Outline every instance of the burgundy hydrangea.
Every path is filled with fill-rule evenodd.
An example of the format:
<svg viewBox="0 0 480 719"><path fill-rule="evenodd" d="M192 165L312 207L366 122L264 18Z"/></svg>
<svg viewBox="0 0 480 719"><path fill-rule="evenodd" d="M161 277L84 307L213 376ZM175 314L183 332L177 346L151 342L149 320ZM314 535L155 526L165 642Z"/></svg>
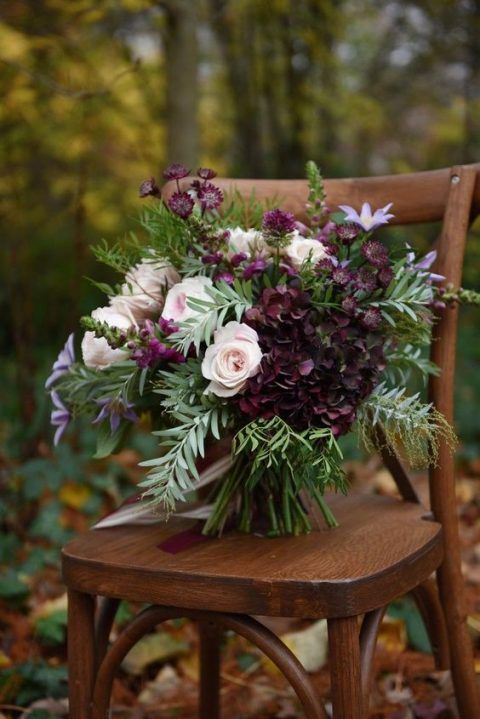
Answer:
<svg viewBox="0 0 480 719"><path fill-rule="evenodd" d="M194 201L188 192L177 191L169 198L168 203L169 208L176 214L183 219L187 219L192 213L194 205Z"/></svg>
<svg viewBox="0 0 480 719"><path fill-rule="evenodd" d="M382 268L387 267L389 263L389 259L387 249L382 243L377 240L372 239L364 242L360 248L360 252L367 261L367 262L375 267Z"/></svg>
<svg viewBox="0 0 480 719"><path fill-rule="evenodd" d="M263 229L267 232L274 235L284 235L294 231L296 225L296 221L295 217L292 213L283 211L278 208L265 212L263 216Z"/></svg>
<svg viewBox="0 0 480 719"><path fill-rule="evenodd" d="M163 171L163 175L165 179L170 180L178 180L182 179L190 174L190 172L183 164L175 163L170 165Z"/></svg>
<svg viewBox="0 0 480 719"><path fill-rule="evenodd" d="M160 195L160 189L156 183L155 177L151 177L141 183L139 190L139 197L144 198L148 196L152 196L156 197Z"/></svg>
<svg viewBox="0 0 480 719"><path fill-rule="evenodd" d="M214 210L220 206L224 199L223 192L217 187L209 182L207 182L198 189L197 196L203 210Z"/></svg>
<svg viewBox="0 0 480 719"><path fill-rule="evenodd" d="M346 433L355 419L358 405L372 391L385 364L382 337L371 332L353 317L337 311L327 310L321 314L312 306L309 293L284 285L264 290L259 304L246 312L244 321L257 331L261 348L264 353L260 373L249 379L245 391L239 400L239 408L250 418L280 416L299 431L310 426L329 427L336 436Z"/></svg>

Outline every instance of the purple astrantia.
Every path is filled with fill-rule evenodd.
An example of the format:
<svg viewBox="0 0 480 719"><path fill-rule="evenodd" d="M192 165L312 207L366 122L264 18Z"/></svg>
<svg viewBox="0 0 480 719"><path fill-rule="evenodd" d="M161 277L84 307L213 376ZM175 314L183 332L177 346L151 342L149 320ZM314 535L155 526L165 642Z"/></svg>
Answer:
<svg viewBox="0 0 480 719"><path fill-rule="evenodd" d="M184 178L188 176L190 172L183 164L175 163L170 165L163 171L163 175L165 179L170 180L179 180Z"/></svg>
<svg viewBox="0 0 480 719"><path fill-rule="evenodd" d="M223 201L224 197L223 192L217 187L210 182L206 182L198 188L197 198L201 205L203 211L217 209Z"/></svg>
<svg viewBox="0 0 480 719"><path fill-rule="evenodd" d="M168 203L169 208L176 214L183 219L187 219L192 213L195 204L193 199L188 192L177 191L169 198Z"/></svg>
<svg viewBox="0 0 480 719"><path fill-rule="evenodd" d="M119 428L121 419L125 419L131 422L137 422L139 418L138 417L133 410L134 404L129 402L125 403L122 398L103 398L105 399L96 400L96 404L101 408L97 416L92 422L92 424L97 424L108 418L110 422L111 433L114 434Z"/></svg>
<svg viewBox="0 0 480 719"><path fill-rule="evenodd" d="M141 183L139 190L139 197L144 198L150 196L158 197L160 194L160 189L158 186L154 177L151 177Z"/></svg>
<svg viewBox="0 0 480 719"><path fill-rule="evenodd" d="M360 215L352 206L342 205L338 206L345 214L345 220L355 223L364 229L364 231L369 232L380 226L388 223L395 215L387 213L394 203L389 203L382 208L378 209L372 214L372 210L370 204L366 202L362 204Z"/></svg>
<svg viewBox="0 0 480 719"><path fill-rule="evenodd" d="M437 256L437 250L433 250L428 252L423 259L415 263L415 253L410 251L407 255L407 264L411 266L417 270L428 270L436 260ZM432 282L440 282L446 280L445 276L440 275L435 273L428 273L428 279Z"/></svg>
<svg viewBox="0 0 480 719"><path fill-rule="evenodd" d="M51 391L51 397L54 408L51 413L51 424L57 428L54 437L54 445L57 446L67 427L72 416L61 400L60 395L55 391Z"/></svg>
<svg viewBox="0 0 480 719"><path fill-rule="evenodd" d="M46 381L45 388L48 389L57 381L57 379L67 372L70 366L74 363L75 359L74 347L73 342L75 334L71 333L53 365L52 372Z"/></svg>
<svg viewBox="0 0 480 719"><path fill-rule="evenodd" d="M217 173L213 170L209 168L199 168L197 171L197 175L201 178L206 181L210 180L216 177Z"/></svg>

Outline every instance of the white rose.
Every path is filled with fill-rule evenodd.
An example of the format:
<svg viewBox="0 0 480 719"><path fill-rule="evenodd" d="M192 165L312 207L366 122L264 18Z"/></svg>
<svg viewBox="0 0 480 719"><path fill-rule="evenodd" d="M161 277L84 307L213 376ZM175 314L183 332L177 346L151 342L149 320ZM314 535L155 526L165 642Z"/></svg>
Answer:
<svg viewBox="0 0 480 719"><path fill-rule="evenodd" d="M265 242L261 233L254 229L244 230L238 226L235 228L229 228L228 249L228 256L230 257L238 253L244 253L250 258L252 254L257 255L261 254L265 257L269 252L269 247Z"/></svg>
<svg viewBox="0 0 480 719"><path fill-rule="evenodd" d="M187 278L172 287L166 295L164 307L161 315L164 319L176 322L180 322L203 314L202 310L197 310L186 305L189 298L212 302L212 298L207 292L207 288L213 287L213 283L208 277L198 276L197 277Z"/></svg>
<svg viewBox="0 0 480 719"><path fill-rule="evenodd" d="M163 307L165 294L168 289L181 280L180 276L173 266L166 261L158 260L145 260L130 269L126 275L124 284L121 289L121 294L110 299L110 304L114 310L126 315L132 320L136 322L159 315Z"/></svg>
<svg viewBox="0 0 480 719"><path fill-rule="evenodd" d="M207 348L201 369L204 377L211 380L205 392L211 392L221 397L230 397L244 389L247 379L258 373L262 357L262 353L258 343L258 336L255 330L244 324L232 320L222 328L214 333L214 343Z"/></svg>
<svg viewBox="0 0 480 719"><path fill-rule="evenodd" d="M128 355L126 351L121 349L112 349L104 337L97 338L94 331L86 331L81 344L83 360L86 366L90 368L100 369L104 369L115 363L126 359ZM110 327L114 327L127 330L133 324L129 317L116 311L113 307L101 307L93 311L91 315L94 319L101 322L106 322Z"/></svg>
<svg viewBox="0 0 480 719"><path fill-rule="evenodd" d="M329 256L323 244L319 240L304 237L295 229L291 234L292 239L290 243L285 249L285 253L295 267L300 268L304 261L308 259L315 263Z"/></svg>

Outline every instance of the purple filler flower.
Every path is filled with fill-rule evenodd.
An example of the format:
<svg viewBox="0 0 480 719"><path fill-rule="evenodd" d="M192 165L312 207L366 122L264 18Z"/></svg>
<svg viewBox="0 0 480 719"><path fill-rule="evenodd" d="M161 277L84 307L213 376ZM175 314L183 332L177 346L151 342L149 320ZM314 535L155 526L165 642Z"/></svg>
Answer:
<svg viewBox="0 0 480 719"><path fill-rule="evenodd" d="M198 201L199 201L203 210L214 210L220 206L224 199L223 192L217 187L209 182L207 182L199 188L197 194Z"/></svg>
<svg viewBox="0 0 480 719"><path fill-rule="evenodd" d="M175 163L170 165L163 171L163 175L165 179L170 180L178 180L182 179L190 174L190 171L182 164Z"/></svg>
<svg viewBox="0 0 480 719"><path fill-rule="evenodd" d="M367 232L369 232L382 225L387 224L389 220L393 218L394 214L388 214L389 209L392 207L393 203L389 203L382 208L377 210L372 214L370 203L364 202L360 214L351 206L344 205L340 205L339 209L346 213L345 220L350 221L360 226Z"/></svg>
<svg viewBox="0 0 480 719"><path fill-rule="evenodd" d="M51 397L54 408L51 413L51 424L57 427L54 437L54 445L57 446L67 427L71 418L70 413L61 400L60 395L55 391L51 391Z"/></svg>
<svg viewBox="0 0 480 719"><path fill-rule="evenodd" d="M296 223L295 217L292 213L283 211L278 208L265 212L263 216L263 228L265 231L275 235L284 235L291 232L295 229Z"/></svg>
<svg viewBox="0 0 480 719"><path fill-rule="evenodd" d="M96 404L101 408L97 416L92 422L92 424L98 424L109 417L111 432L113 435L118 429L122 418L132 422L137 422L139 418L132 409L133 403L125 402L120 398L103 398L105 399L96 400Z"/></svg>
<svg viewBox="0 0 480 719"><path fill-rule="evenodd" d="M59 377L66 373L75 360L74 345L73 346L74 334L71 333L53 365L52 372L46 381L45 388L48 389L54 384Z"/></svg>
<svg viewBox="0 0 480 719"><path fill-rule="evenodd" d="M151 177L141 183L139 190L139 197L144 198L148 196L160 196L160 190L158 186L154 177Z"/></svg>
<svg viewBox="0 0 480 719"><path fill-rule="evenodd" d="M246 267L243 273L243 277L246 281L250 279L255 275L262 274L267 266L267 262L262 258L258 258Z"/></svg>
<svg viewBox="0 0 480 719"><path fill-rule="evenodd" d="M168 203L169 208L176 214L183 219L187 219L192 213L194 205L194 201L188 192L179 192L177 191L169 198Z"/></svg>

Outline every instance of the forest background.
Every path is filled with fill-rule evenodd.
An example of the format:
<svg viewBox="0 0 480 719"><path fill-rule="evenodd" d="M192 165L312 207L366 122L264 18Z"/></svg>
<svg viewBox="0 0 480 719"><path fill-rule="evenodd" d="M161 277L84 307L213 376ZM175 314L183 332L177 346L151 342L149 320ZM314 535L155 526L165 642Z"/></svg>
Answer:
<svg viewBox="0 0 480 719"><path fill-rule="evenodd" d="M138 433L123 461L90 462L95 433L87 424L68 436L68 441L53 452L44 383L53 360L80 317L105 301L85 277L110 280L107 270L99 270L88 247L104 238L112 242L137 229L139 183L173 161L213 167L223 176L281 178L302 177L306 160L314 159L327 177L409 172L480 160L480 0L68 0L3 0L0 7L0 560L9 565L0 577L0 596L17 606L32 600L37 575L58 563L58 547L76 531L131 492L137 456L150 454L154 446L147 433ZM480 450L480 352L478 312L462 312L457 393L457 426L461 440L459 460L476 460ZM480 287L480 226L476 227L469 238L464 286ZM439 228L410 227L404 240L425 247ZM2 649L6 666L25 657Z"/></svg>

